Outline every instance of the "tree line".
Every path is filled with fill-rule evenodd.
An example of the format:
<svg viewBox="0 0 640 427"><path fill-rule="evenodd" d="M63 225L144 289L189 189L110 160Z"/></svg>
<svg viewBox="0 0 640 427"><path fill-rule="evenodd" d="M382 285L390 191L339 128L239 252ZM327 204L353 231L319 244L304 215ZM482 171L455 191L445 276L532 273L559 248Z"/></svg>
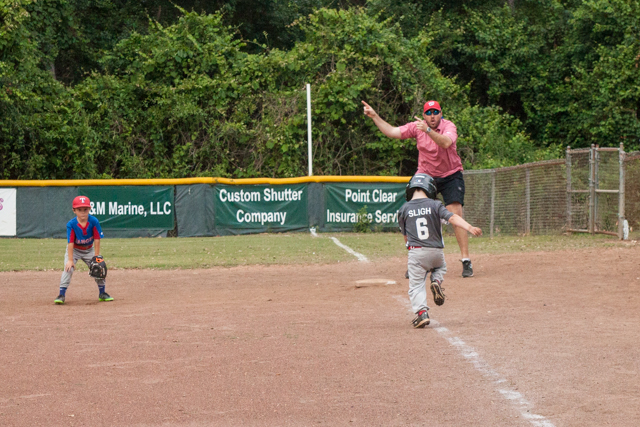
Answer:
<svg viewBox="0 0 640 427"><path fill-rule="evenodd" d="M0 179L129 178L213 176L232 177L283 177L307 175L305 83L312 84L314 159L314 173L324 175L412 175L418 162L415 142L386 139L363 114L360 101L366 100L389 122L398 126L412 120L427 99L439 99L445 116L458 126L458 150L467 169L499 167L563 156L564 147L610 146L624 143L627 150L639 149L640 131L640 0L536 1L419 1L237 0L233 1L97 0L0 0Z"/></svg>

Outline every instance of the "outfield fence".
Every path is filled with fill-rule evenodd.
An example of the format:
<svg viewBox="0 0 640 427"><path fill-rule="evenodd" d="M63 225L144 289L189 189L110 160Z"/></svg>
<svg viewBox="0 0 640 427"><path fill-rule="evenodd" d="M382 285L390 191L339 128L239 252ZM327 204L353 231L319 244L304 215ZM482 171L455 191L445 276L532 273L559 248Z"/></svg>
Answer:
<svg viewBox="0 0 640 427"><path fill-rule="evenodd" d="M0 236L35 237L66 237L66 221L74 216L69 205L75 196L82 194L92 199L92 214L98 218L109 237L137 237L168 236L187 237L272 232L305 231L312 227L320 232L353 230L368 225L373 230L397 230L397 211L404 201L404 190L410 177L312 176L280 179L265 178L247 179L209 178L164 179L0 181ZM618 148L601 148L595 145L585 149L567 149L566 158L496 169L464 171L466 191L464 214L469 222L482 228L487 236L504 235L553 234L568 232L602 233L625 237L626 227L640 229L640 152L625 153L622 145Z"/></svg>
<svg viewBox="0 0 640 427"><path fill-rule="evenodd" d="M594 145L588 148L574 149L567 147L565 159L532 163L497 169L465 171L466 194L465 199L465 216L468 221L484 229L491 236L499 234L513 235L540 234L552 234L562 232L575 232L611 234L621 238L628 234L628 229L640 228L640 152L625 153L622 144L619 148L601 147Z"/></svg>
<svg viewBox="0 0 640 427"><path fill-rule="evenodd" d="M466 194L464 215L467 221L483 229L488 236L501 235L548 234L564 231L567 218L563 203L566 195L565 164L564 160L553 160L497 169L465 171Z"/></svg>

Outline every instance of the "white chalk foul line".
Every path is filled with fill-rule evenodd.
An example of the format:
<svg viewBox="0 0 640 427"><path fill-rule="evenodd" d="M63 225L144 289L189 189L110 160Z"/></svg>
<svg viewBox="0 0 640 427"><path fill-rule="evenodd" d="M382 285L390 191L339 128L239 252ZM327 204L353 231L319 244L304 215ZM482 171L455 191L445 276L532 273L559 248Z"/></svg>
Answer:
<svg viewBox="0 0 640 427"><path fill-rule="evenodd" d="M364 255L355 251L349 247L340 242L337 238L333 237L331 237L334 243L356 257L359 261L364 262L369 262L368 258ZM316 228L310 228L310 232L313 238L314 237L319 237L316 232Z"/></svg>
<svg viewBox="0 0 640 427"><path fill-rule="evenodd" d="M540 427L554 427L554 424L543 416L532 412L533 406L522 394L506 386L507 380L502 377L485 362L474 349L459 338L452 335L450 331L445 327L439 325L438 321L432 320L431 323L436 331L442 336L453 346L458 349L459 353L468 361L486 378L492 381L497 387L498 392L519 411L523 419L528 420L533 426Z"/></svg>
<svg viewBox="0 0 640 427"><path fill-rule="evenodd" d="M364 262L369 262L368 258L364 255L355 251L349 247L340 242L337 238L333 237L331 237L334 243L356 257L359 261Z"/></svg>
<svg viewBox="0 0 640 427"><path fill-rule="evenodd" d="M496 386L498 392L519 411L523 419L528 420L534 427L555 427L553 423L541 415L536 414L532 412L533 406L521 393L508 387L507 382L502 376L488 365L471 346L467 345L464 341L452 334L446 327L440 326L438 321L432 319L431 324L436 331L442 336L469 362L487 379L493 382ZM396 298L405 304L408 303L406 299Z"/></svg>

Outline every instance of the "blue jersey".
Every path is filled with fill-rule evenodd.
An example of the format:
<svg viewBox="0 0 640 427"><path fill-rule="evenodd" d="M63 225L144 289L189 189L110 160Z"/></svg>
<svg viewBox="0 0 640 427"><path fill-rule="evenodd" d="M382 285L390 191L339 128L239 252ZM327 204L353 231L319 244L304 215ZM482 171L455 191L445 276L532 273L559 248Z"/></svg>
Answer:
<svg viewBox="0 0 640 427"><path fill-rule="evenodd" d="M87 223L84 229L79 223L77 217L70 220L67 224L67 229L68 243L74 243L74 248L81 249L90 249L93 245L95 239L101 239L105 236L102 231L98 220L93 216L89 215Z"/></svg>

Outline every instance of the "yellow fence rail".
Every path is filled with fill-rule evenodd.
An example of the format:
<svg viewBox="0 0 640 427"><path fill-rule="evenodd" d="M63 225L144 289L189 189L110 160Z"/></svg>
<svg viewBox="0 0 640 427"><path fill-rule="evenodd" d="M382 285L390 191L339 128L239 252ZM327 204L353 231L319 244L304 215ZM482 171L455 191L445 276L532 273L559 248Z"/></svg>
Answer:
<svg viewBox="0 0 640 427"><path fill-rule="evenodd" d="M373 183L379 182L394 183L408 183L412 177L384 176L308 176L306 177L282 178L248 178L238 179L215 177L181 178L177 179L98 179L76 180L0 180L0 187L41 187L64 186L117 186L172 185L215 184L240 185L265 184L276 185L310 183L360 182Z"/></svg>

